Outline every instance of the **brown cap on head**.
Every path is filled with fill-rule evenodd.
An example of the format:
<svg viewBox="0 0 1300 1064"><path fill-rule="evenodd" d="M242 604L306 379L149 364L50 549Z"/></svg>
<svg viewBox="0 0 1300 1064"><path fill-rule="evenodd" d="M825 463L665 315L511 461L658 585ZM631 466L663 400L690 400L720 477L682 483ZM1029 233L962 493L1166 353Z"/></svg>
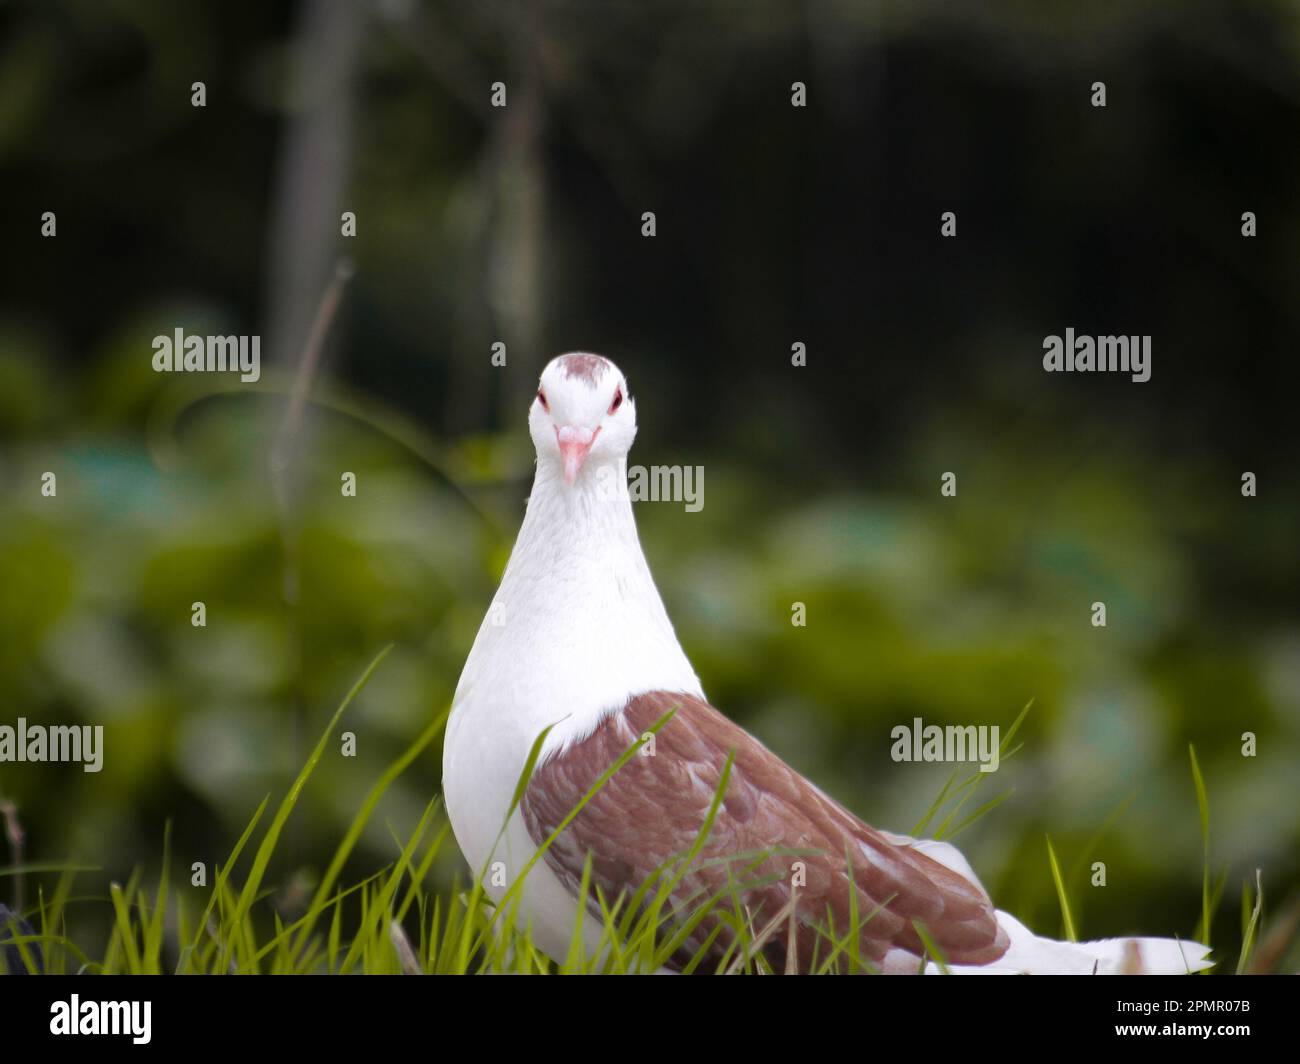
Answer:
<svg viewBox="0 0 1300 1064"><path fill-rule="evenodd" d="M567 378L579 378L593 386L597 384L611 364L607 359L599 355L587 353L572 353L560 357L557 361Z"/></svg>

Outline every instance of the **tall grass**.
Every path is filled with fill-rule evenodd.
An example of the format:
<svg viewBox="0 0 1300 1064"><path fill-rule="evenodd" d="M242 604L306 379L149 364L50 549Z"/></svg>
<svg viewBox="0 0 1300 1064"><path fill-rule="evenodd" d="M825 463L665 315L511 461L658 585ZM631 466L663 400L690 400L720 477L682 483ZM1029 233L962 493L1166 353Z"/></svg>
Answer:
<svg viewBox="0 0 1300 1064"><path fill-rule="evenodd" d="M775 938L794 935L796 897L757 926L742 901L745 889L762 880L762 865L783 850L740 854L727 858L727 887L710 896L676 899L684 877L701 856L719 810L731 767L729 760L699 834L690 849L659 868L630 896L608 898L595 886L589 861L578 888L601 929L594 948L584 933L581 906L566 956L557 963L542 953L519 917L522 880L594 794L649 740L642 736L601 776L565 820L557 826L497 904L484 892L482 873L468 888L439 893L427 884L430 870L452 839L439 799L430 801L409 836L393 840L397 855L389 865L346 887L339 885L347 860L389 786L439 736L448 715L442 714L382 773L357 811L303 913L289 920L274 907L264 881L285 825L318 767L339 720L388 653L377 655L342 701L260 837L240 883L235 874L267 813L270 799L261 802L215 876L202 907L170 887L170 831L164 832L162 869L151 887L137 870L125 884L110 884L111 929L105 949L91 957L67 935L67 916L80 866L63 867L48 894L43 888L26 914L34 933L0 929L0 938L28 972L103 974L653 973L673 958L685 972L770 974L772 968L762 949ZM960 783L955 773L914 831L940 838L953 836L1005 799L1005 793L960 816L987 775L977 771ZM812 970L820 973L872 971L859 952L862 929L889 899L868 912L850 912L849 927L819 927ZM1262 889L1243 894L1243 952L1237 970L1244 971L1260 925ZM1208 860L1208 800L1193 751L1193 767L1206 842L1202 923L1208 936L1211 901ZM1049 864L1069 937L1076 938L1063 879L1049 838ZM510 812L518 806L545 739L545 732L536 740L521 773ZM1016 753L1010 745L1029 709L1026 705L1003 739L1002 757ZM947 970L925 927L916 928L930 960ZM654 734L672 718L672 709L649 730Z"/></svg>

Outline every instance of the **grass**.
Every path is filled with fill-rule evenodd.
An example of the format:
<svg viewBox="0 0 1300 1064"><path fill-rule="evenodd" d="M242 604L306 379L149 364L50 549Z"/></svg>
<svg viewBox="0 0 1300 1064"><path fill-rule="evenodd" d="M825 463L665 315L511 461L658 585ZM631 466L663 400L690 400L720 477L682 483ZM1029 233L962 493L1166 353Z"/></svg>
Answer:
<svg viewBox="0 0 1300 1064"><path fill-rule="evenodd" d="M1054 884L1061 910L1065 936L1066 940L1074 943L1079 941L1069 903L1066 889L1058 861L1049 835L1046 840L1048 858Z"/></svg>
<svg viewBox="0 0 1300 1064"><path fill-rule="evenodd" d="M673 895L704 849L732 768L729 760L699 835L689 850L659 869L631 897L607 898L595 887L588 861L579 890L599 914L600 942L590 951L577 920L566 957L559 964L544 955L518 921L522 879L596 792L635 754L649 736L640 738L606 771L544 843L497 905L484 893L481 875L469 889L438 893L427 885L430 869L452 841L438 798L429 803L409 837L394 839L394 862L351 886L339 886L345 864L389 786L439 736L448 715L442 714L380 775L345 833L304 911L291 920L276 909L264 881L282 833L343 715L387 655L387 648L372 661L334 712L317 744L266 826L239 885L235 875L268 810L269 798L259 805L222 866L216 867L209 895L201 908L170 887L170 831L164 832L162 869L151 890L138 871L124 884L110 884L111 932L102 954L92 958L68 937L66 916L79 866L23 865L0 875L58 871L52 891L42 889L25 916L35 929L24 935L12 923L6 931L8 952L29 972L99 974L285 974L644 973L657 971L675 955L687 972L768 974L773 970L760 949L777 935L794 935L796 898L757 927L740 898L775 850L729 857L728 887L711 896L691 898L684 910ZM962 781L955 772L914 830L918 835L935 823L931 837L949 839L1007 798L1007 792L960 816L988 774L976 771ZM881 909L861 913L852 908L848 928L821 927L812 969L820 973L872 971L859 952L860 931ZM1207 941L1216 894L1210 890L1208 796L1193 750L1190 755L1204 843L1201 933ZM1261 928L1262 888L1257 874L1254 888L1242 887L1243 947L1236 971L1246 972ZM1077 939L1065 883L1049 837L1049 864L1068 938ZM518 806L547 734L538 737L523 768L510 812ZM923 925L916 928L927 954L944 972L947 966ZM1007 733L1000 753L1006 758L1029 709L1026 705ZM656 732L672 718L670 710L649 731ZM681 951L693 939L697 948L685 959Z"/></svg>

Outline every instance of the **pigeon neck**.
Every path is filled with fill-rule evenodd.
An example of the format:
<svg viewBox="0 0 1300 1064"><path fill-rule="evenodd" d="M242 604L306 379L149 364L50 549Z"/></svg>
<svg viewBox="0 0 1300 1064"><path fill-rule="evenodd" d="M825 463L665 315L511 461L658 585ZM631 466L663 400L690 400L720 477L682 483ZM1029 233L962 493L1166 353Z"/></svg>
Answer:
<svg viewBox="0 0 1300 1064"><path fill-rule="evenodd" d="M598 564L612 562L620 554L627 563L639 562L645 568L626 482L625 460L601 462L585 467L573 485L565 483L559 463L538 461L533 487L519 538L520 547L536 539L546 539L552 559L574 557Z"/></svg>
<svg viewBox="0 0 1300 1064"><path fill-rule="evenodd" d="M545 750L559 749L590 733L604 714L621 709L631 695L652 690L682 691L704 697L698 681L678 642L640 545L622 462L585 468L573 486L565 483L559 466L540 460L524 520L490 615L465 668L468 679L500 669L515 677L517 726L530 743L540 728L564 720L551 734Z"/></svg>

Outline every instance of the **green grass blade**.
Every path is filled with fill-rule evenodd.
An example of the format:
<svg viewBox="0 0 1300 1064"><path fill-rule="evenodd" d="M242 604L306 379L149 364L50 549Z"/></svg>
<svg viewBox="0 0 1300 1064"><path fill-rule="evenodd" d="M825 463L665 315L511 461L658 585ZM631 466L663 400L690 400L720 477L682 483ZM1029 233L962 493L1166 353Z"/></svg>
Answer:
<svg viewBox="0 0 1300 1064"><path fill-rule="evenodd" d="M142 970L141 959L135 935L135 930L130 918L130 899L134 892L129 882L126 894L118 883L111 883L110 894L115 916L115 929L120 941L127 965L126 971L130 974L140 974Z"/></svg>
<svg viewBox="0 0 1300 1064"><path fill-rule="evenodd" d="M932 938L923 924L919 921L914 919L912 924L924 947L924 952L939 968L942 974L947 975L951 974L944 955ZM926 963L924 955L921 961L921 973L923 975Z"/></svg>
<svg viewBox="0 0 1300 1064"><path fill-rule="evenodd" d="M257 893L284 826L296 805L302 791L321 759L331 735L343 713L351 704L392 649L391 643L378 653L347 694L330 719L315 748L282 801L272 822L256 853L249 877L240 894L231 922L234 927L241 928ZM246 961L251 962L253 957L248 956Z"/></svg>
<svg viewBox="0 0 1300 1064"><path fill-rule="evenodd" d="M1077 942L1078 938L1069 906L1065 885L1057 858L1049 836L1045 836L1052 875L1062 915L1066 937L1071 942Z"/></svg>
<svg viewBox="0 0 1300 1064"><path fill-rule="evenodd" d="M183 974L191 967L190 960L198 949L208 927L208 923L214 908L222 899L227 879L244 847L248 842L267 807L269 796L263 799L232 851L225 865L217 869L217 875L207 904L196 926L194 937L188 948L183 954L177 969L178 974Z"/></svg>
<svg viewBox="0 0 1300 1064"><path fill-rule="evenodd" d="M1256 886L1254 904L1245 923L1241 951L1236 971L1239 976L1248 973L1250 958L1254 948L1261 916L1263 900L1262 875L1260 869L1255 869ZM1249 907L1249 885L1243 882L1243 917Z"/></svg>
<svg viewBox="0 0 1300 1064"><path fill-rule="evenodd" d="M385 771L374 785L354 818L336 851L308 907L309 920L303 923L291 952L295 955L301 950L310 934L348 858L365 828L374 810L392 782L421 754L443 729L449 714L449 708L432 721L417 738Z"/></svg>
<svg viewBox="0 0 1300 1064"><path fill-rule="evenodd" d="M1198 807L1203 848L1202 905L1202 913L1201 922L1197 930L1197 940L1208 947L1210 943L1212 912L1210 882L1209 848L1209 809L1208 794L1193 744L1189 744L1189 754Z"/></svg>

